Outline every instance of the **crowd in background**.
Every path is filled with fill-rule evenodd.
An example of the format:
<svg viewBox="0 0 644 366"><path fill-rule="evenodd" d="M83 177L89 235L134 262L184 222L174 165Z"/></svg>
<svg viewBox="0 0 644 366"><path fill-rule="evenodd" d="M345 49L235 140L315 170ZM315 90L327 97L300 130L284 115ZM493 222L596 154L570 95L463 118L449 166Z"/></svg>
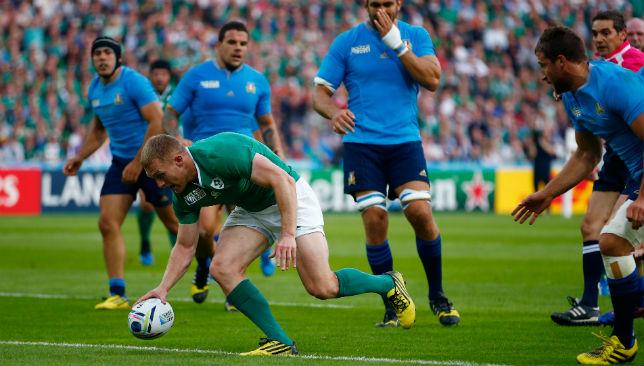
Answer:
<svg viewBox="0 0 644 366"><path fill-rule="evenodd" d="M315 167L339 164L340 137L331 132L326 122L311 109L312 80L333 39L341 32L367 19L363 0L205 0L183 1L141 0L37 0L29 1L7 0L0 3L0 163L39 161L58 164L80 148L92 115L86 98L88 86L93 76L89 47L96 36L106 35L122 41L124 48L124 64L146 74L150 63L160 57L170 60L178 78L190 67L213 56L218 30L227 21L237 19L247 23L251 39L247 63L265 74L271 83L273 112L283 135L289 159L310 161ZM644 14L644 3L640 0L404 0L400 18L412 24L422 25L429 31L442 67L441 87L434 93L423 90L418 99L419 121L427 161L471 161L494 165L527 162L531 130L545 130L560 155L564 153L563 137L568 124L565 114L541 78L533 50L541 31L550 23L557 22L572 28L585 39L591 53L590 19L596 12L610 8L622 11L627 19ZM109 162L109 149L103 148L88 160L97 163ZM347 105L346 92L341 90L335 95L338 105Z"/></svg>

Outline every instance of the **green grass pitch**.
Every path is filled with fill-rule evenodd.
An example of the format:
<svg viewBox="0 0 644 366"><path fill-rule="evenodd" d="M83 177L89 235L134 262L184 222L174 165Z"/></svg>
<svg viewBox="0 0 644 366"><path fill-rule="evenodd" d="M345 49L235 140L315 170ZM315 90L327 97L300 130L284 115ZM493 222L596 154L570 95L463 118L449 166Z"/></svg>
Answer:
<svg viewBox="0 0 644 366"><path fill-rule="evenodd" d="M96 312L93 307L107 291L100 239L95 215L47 215L35 218L0 218L0 365L136 364L175 365L201 364L250 365L296 364L306 365L418 364L464 366L489 365L575 365L575 355L598 346L600 342L590 334L602 328L556 326L549 319L550 312L567 309L566 295L580 295L582 283L579 217L568 220L555 216L543 217L532 227L516 225L509 216L437 213L437 218L443 237L444 288L462 316L461 325L451 328L443 328L428 308L426 280L416 253L413 232L400 213L391 216L389 237L394 255L395 268L405 274L409 289L417 304L417 321L414 329L375 329L372 325L382 317L381 299L373 294L322 302L306 294L294 271L280 272L270 278L263 278L256 262L249 267L249 276L271 302L274 314L298 345L301 355L297 358L248 359L235 355L254 348L261 334L243 315L224 312L222 292L214 285L206 303L198 306L188 299L192 268L168 296L177 316L174 327L167 335L152 341L138 340L128 333L126 311ZM148 268L138 263L138 237L134 217L130 215L124 225L128 254L126 268L128 295L135 298L157 285L161 278L169 251L169 246L160 221L154 224L153 243L156 263ZM358 214L326 215L326 230L329 241L332 268L353 267L368 271L361 222ZM600 298L602 310L609 309L609 298ZM642 323L638 320L635 332L642 334ZM639 355L634 364L644 363Z"/></svg>

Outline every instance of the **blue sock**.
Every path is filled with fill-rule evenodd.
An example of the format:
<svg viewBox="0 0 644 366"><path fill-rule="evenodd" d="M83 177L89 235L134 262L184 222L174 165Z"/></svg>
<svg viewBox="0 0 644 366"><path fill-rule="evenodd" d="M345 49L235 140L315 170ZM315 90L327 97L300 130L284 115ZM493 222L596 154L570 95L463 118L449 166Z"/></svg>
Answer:
<svg viewBox="0 0 644 366"><path fill-rule="evenodd" d="M213 237L214 241L217 242L218 242L219 238L219 234L215 234Z"/></svg>
<svg viewBox="0 0 644 366"><path fill-rule="evenodd" d="M110 278L109 281L109 288L110 294L111 296L118 295L122 297L125 297L125 280L121 278Z"/></svg>
<svg viewBox="0 0 644 366"><path fill-rule="evenodd" d="M194 283L197 287L202 288L208 283L209 269L212 258L212 257L208 256L204 257L196 257L197 263L197 270L196 268Z"/></svg>
<svg viewBox="0 0 644 366"><path fill-rule="evenodd" d="M583 250L582 263L584 282L584 288L581 303L586 306L594 307L598 307L598 297L599 295L598 284L602 275L604 270L604 266L601 254L599 248L599 243L597 240L583 241Z"/></svg>
<svg viewBox="0 0 644 366"><path fill-rule="evenodd" d="M374 275L379 275L393 270L393 260L388 240L385 240L382 244L374 245L366 244L367 257L371 270ZM387 312L395 312L384 294L382 298L385 308Z"/></svg>
<svg viewBox="0 0 644 366"><path fill-rule="evenodd" d="M611 298L614 310L615 318L615 323L612 334L617 336L625 347L632 348L634 340L633 333L633 314L640 301L641 296L639 275L637 269L627 276L620 279L608 279L611 294Z"/></svg>
<svg viewBox="0 0 644 366"><path fill-rule="evenodd" d="M441 238L440 233L435 240L424 240L417 237L416 240L417 251L423 265L429 286L429 297L430 301L442 297L444 297L442 285L442 271Z"/></svg>

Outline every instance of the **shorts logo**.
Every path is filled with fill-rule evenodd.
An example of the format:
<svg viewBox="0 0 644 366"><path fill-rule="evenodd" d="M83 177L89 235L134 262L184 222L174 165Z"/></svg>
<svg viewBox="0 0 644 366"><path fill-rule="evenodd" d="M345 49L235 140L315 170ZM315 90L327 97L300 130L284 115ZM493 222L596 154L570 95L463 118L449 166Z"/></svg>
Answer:
<svg viewBox="0 0 644 366"><path fill-rule="evenodd" d="M426 177L427 177L427 173L425 169L423 169L419 172L419 176Z"/></svg>
<svg viewBox="0 0 644 366"><path fill-rule="evenodd" d="M220 82L217 80L204 80L200 82L201 87L207 89L215 89L220 87Z"/></svg>
<svg viewBox="0 0 644 366"><path fill-rule="evenodd" d="M223 189L224 187L224 183L219 177L215 177L212 181L210 185L212 188L217 189Z"/></svg>
<svg viewBox="0 0 644 366"><path fill-rule="evenodd" d="M123 104L123 100L120 93L117 93L115 96L114 103L115 105L119 105Z"/></svg>
<svg viewBox="0 0 644 366"><path fill-rule="evenodd" d="M351 54L365 54L370 52L370 45L368 44L366 45L361 45L353 47L351 47Z"/></svg>
<svg viewBox="0 0 644 366"><path fill-rule="evenodd" d="M349 172L349 175L347 179L347 185L354 185L356 184L356 180L354 171L350 171L352 172Z"/></svg>
<svg viewBox="0 0 644 366"><path fill-rule="evenodd" d="M184 197L185 202L189 205L193 205L194 204L198 201L206 196L206 194L204 190L199 188L197 188Z"/></svg>
<svg viewBox="0 0 644 366"><path fill-rule="evenodd" d="M246 87L246 92L251 94L255 94L256 92L256 88L255 83L251 82L247 82Z"/></svg>

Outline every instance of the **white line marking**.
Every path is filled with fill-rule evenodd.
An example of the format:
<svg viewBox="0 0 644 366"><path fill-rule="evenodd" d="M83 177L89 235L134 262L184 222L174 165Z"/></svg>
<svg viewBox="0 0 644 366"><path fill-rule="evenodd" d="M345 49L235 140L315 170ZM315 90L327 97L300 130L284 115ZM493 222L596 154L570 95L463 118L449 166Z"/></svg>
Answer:
<svg viewBox="0 0 644 366"><path fill-rule="evenodd" d="M127 345L111 344L93 344L71 343L38 342L18 341L0 341L0 345L31 346L56 347L62 348L101 349L133 350L142 351L157 351L175 353L191 353L210 354L226 356L239 356L239 354L231 352L219 350L170 348L150 346L148 347ZM412 359L380 358L349 356L327 356L310 354L312 355L300 355L295 357L302 359L340 361L350 361L372 363L416 364L424 365L447 366L509 366L500 364L481 364L467 361L451 360L444 361Z"/></svg>
<svg viewBox="0 0 644 366"><path fill-rule="evenodd" d="M53 299L90 300L99 300L99 298L91 296L76 295L54 294L25 293L5 292L0 292L0 297L19 298ZM350 305L326 303L327 302L313 303L278 302L270 301L271 306L299 307L322 308L342 308L346 309L350 308L354 308L354 306ZM192 298L182 297L184 298L170 298L169 301L174 302L193 302ZM223 304L225 301L218 299L211 299L206 302Z"/></svg>

